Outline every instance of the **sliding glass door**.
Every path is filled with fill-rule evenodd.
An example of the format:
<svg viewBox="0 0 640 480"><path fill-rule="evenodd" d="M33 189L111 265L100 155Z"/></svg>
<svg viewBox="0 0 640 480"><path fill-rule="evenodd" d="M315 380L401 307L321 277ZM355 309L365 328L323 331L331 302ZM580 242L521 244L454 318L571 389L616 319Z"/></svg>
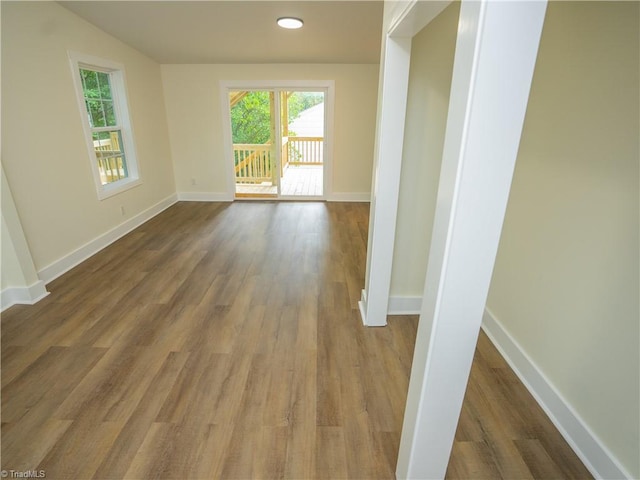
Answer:
<svg viewBox="0 0 640 480"><path fill-rule="evenodd" d="M325 93L320 91L281 91L282 143L282 153L281 157L282 169L280 182L283 196L323 197L325 122Z"/></svg>
<svg viewBox="0 0 640 480"><path fill-rule="evenodd" d="M285 89L251 90L230 88L228 94L232 152L232 161L234 176L234 193L236 198L302 198L306 199L323 198L324 190L326 92L322 90L294 90Z"/></svg>

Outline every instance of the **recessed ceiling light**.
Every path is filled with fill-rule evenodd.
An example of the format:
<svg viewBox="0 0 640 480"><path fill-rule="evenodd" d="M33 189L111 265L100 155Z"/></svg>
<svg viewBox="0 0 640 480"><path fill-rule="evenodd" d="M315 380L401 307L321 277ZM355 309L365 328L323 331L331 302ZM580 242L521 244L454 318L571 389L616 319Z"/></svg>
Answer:
<svg viewBox="0 0 640 480"><path fill-rule="evenodd" d="M303 22L301 19L293 17L282 17L277 19L277 23L280 27L288 29L298 29L303 26Z"/></svg>

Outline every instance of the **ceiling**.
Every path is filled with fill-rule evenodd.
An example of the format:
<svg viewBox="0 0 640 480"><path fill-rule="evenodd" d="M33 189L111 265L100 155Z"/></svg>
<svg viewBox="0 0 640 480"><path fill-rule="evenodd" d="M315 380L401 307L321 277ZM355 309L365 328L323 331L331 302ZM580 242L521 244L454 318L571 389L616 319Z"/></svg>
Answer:
<svg viewBox="0 0 640 480"><path fill-rule="evenodd" d="M380 58L383 1L188 1L176 0L172 1L59 1L61 5L110 34L162 64L207 63L378 63ZM304 19L304 27L299 30L283 30L276 25L276 19L282 16L294 16Z"/></svg>

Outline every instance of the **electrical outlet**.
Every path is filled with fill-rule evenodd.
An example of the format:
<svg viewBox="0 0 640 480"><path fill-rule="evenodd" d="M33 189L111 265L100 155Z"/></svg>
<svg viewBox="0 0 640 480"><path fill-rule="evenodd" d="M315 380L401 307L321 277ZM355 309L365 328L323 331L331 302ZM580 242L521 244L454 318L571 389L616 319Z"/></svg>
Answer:
<svg viewBox="0 0 640 480"><path fill-rule="evenodd" d="M120 206L121 215L124 216L125 214L125 208L124 206Z"/></svg>
<svg viewBox="0 0 640 480"><path fill-rule="evenodd" d="M191 185L194 186L196 185L196 179L192 177L191 180Z"/></svg>

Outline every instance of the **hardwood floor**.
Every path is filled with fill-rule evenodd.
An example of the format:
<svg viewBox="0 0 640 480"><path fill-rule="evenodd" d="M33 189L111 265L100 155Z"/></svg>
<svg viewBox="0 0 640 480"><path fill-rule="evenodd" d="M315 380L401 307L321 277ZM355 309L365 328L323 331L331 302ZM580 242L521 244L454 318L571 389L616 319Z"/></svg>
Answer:
<svg viewBox="0 0 640 480"><path fill-rule="evenodd" d="M368 212L367 204L236 202L232 204L178 203L47 286L52 294L35 306L14 306L2 314L2 470L42 470L52 479L230 479L393 478L417 322L417 317L390 317L387 328L363 328L356 307L364 281ZM525 392L511 393L518 385L484 336L480 343L447 478L589 478L584 469Z"/></svg>
<svg viewBox="0 0 640 480"><path fill-rule="evenodd" d="M446 476L446 479L593 479L591 475L499 353L485 334L481 330Z"/></svg>

